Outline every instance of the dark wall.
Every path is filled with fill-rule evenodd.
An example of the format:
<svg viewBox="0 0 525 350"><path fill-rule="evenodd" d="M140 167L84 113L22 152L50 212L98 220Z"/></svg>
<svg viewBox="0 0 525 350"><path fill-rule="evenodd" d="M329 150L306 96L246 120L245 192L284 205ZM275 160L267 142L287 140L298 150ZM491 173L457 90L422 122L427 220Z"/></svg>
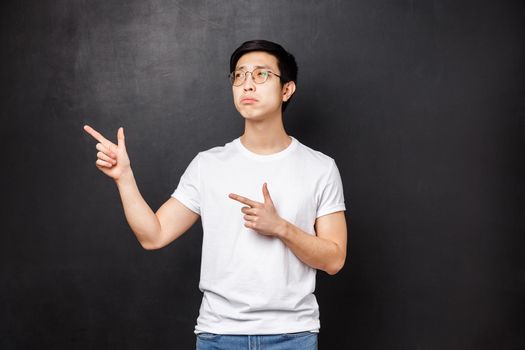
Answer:
<svg viewBox="0 0 525 350"><path fill-rule="evenodd" d="M234 108L227 76L229 55L244 40L263 38L279 42L296 56L300 68L298 90L285 116L285 129L303 143L335 158L343 178L349 227L348 262L335 277L318 271L317 295L321 313L320 349L525 349L525 322L524 193L525 70L524 7L519 2L495 1L488 4L472 1L176 1L57 1L1 2L1 73L2 224L0 250L0 349L66 348L71 349L192 349L195 345L193 330L202 297L198 289L202 232L200 222L174 243L158 251L143 251L126 223L116 186L95 168L95 142L81 128L88 123L115 141L118 126L125 126L127 147L140 190L154 211L170 196L189 161L200 151L228 142L242 134L244 121Z"/></svg>

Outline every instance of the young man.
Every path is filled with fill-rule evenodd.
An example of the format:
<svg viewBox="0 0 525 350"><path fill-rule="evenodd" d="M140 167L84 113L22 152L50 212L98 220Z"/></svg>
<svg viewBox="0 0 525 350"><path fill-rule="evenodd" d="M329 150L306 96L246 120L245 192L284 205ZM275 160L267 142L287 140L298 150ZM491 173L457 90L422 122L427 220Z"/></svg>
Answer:
<svg viewBox="0 0 525 350"><path fill-rule="evenodd" d="M96 167L116 181L128 223L144 249L157 249L165 246L186 232L200 216L203 229L202 261L199 288L204 294L195 330L197 337L197 349L317 349L317 334L320 328L318 304L314 295L316 269L335 274L343 267L346 256L347 234L342 182L336 165L333 159L300 143L297 139L287 134L283 126L282 113L296 89L297 67L294 57L277 44L262 40L244 42L231 56L230 67L234 104L245 121L244 135L222 146L199 152L189 164L171 198L154 213L141 196L133 176L125 146L123 129L119 128L117 146L88 126L83 127L98 141Z"/></svg>

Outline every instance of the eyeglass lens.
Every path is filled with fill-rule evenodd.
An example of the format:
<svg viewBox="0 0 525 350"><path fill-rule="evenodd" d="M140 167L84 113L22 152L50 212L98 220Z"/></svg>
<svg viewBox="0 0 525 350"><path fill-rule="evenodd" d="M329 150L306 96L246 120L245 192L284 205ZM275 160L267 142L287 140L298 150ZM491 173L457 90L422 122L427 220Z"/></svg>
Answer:
<svg viewBox="0 0 525 350"><path fill-rule="evenodd" d="M234 71L231 76L231 81L234 86L238 86L244 83L245 79L247 79L247 75L251 73L253 81L258 84L264 83L267 79L269 75L269 71L262 69L259 68L252 71L253 72L248 72L241 70Z"/></svg>

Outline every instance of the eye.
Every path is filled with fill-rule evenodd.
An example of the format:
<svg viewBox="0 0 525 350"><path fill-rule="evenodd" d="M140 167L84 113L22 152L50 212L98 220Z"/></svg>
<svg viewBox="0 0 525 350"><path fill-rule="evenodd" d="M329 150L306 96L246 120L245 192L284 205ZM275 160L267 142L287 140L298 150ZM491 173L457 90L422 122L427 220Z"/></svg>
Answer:
<svg viewBox="0 0 525 350"><path fill-rule="evenodd" d="M242 71L235 71L234 73L234 77L237 78L241 78L244 74L244 72Z"/></svg>
<svg viewBox="0 0 525 350"><path fill-rule="evenodd" d="M267 78L269 74L269 72L264 70L258 70L256 71L257 77L262 78Z"/></svg>

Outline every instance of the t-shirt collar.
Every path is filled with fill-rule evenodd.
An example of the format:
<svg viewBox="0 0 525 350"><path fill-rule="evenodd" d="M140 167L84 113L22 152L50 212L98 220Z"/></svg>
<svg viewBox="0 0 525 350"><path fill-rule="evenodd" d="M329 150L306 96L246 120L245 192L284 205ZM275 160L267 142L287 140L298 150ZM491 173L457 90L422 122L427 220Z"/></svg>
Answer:
<svg viewBox="0 0 525 350"><path fill-rule="evenodd" d="M266 161L280 159L284 157L294 150L297 146L298 142L299 141L290 135L292 142L288 146L288 147L278 152L271 154L258 154L251 151L244 146L240 140L240 137L234 140L234 144L239 150L242 153L248 157L255 160Z"/></svg>

